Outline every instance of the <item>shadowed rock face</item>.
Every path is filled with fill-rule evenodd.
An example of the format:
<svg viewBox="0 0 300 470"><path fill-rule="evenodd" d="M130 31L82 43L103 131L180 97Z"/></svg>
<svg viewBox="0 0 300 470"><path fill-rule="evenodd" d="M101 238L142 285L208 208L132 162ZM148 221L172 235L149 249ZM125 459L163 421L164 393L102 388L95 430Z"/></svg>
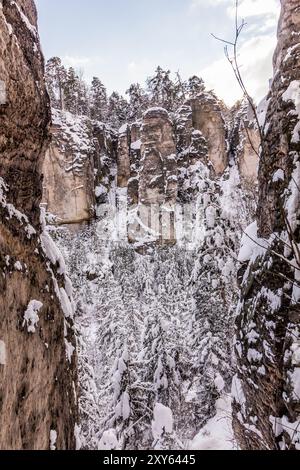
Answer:
<svg viewBox="0 0 300 470"><path fill-rule="evenodd" d="M43 166L44 181L43 182L44 189L43 196L45 203L46 210L55 215L60 223L79 223L90 219L93 215L93 208L95 204L94 178L92 160L92 136L86 122L79 119L73 119L70 114L63 115L60 113L56 113L56 118L52 127L52 140L46 155ZM74 126L76 129L76 134L74 131Z"/></svg>
<svg viewBox="0 0 300 470"><path fill-rule="evenodd" d="M233 107L231 111L232 118L230 139L229 139L231 148L230 151L235 154L236 162L237 160L240 175L242 182L247 186L251 185L256 188L258 180L258 171L260 144L261 143L260 134L257 128L253 112L247 101L244 100Z"/></svg>
<svg viewBox="0 0 300 470"><path fill-rule="evenodd" d="M142 143L141 152L141 164L139 188L139 202L145 205L154 204L175 204L177 195L177 181L176 150L173 126L166 111L158 108L152 108L144 116L141 132L141 139Z"/></svg>
<svg viewBox="0 0 300 470"><path fill-rule="evenodd" d="M190 105L192 109L192 114L193 128L201 132L206 140L208 145L208 161L211 163L216 175L222 175L224 172L228 164L228 152L226 139L227 137L225 123L220 104L215 98L207 93L205 93L195 99L191 100Z"/></svg>
<svg viewBox="0 0 300 470"><path fill-rule="evenodd" d="M40 168L44 152L48 142L48 125L50 118L50 112L48 98L43 82L43 59L38 45L38 34L36 28L36 9L33 1L12 2L6 0L2 2L1 15L1 27L0 46L1 50L0 79L5 90L5 95L0 105L0 122L1 126L0 141L0 149L1 159L0 176L6 180L15 182L13 187L9 188L9 200L25 213L36 226L39 222L39 210L38 206L42 190ZM29 16L24 16L23 10Z"/></svg>
<svg viewBox="0 0 300 470"><path fill-rule="evenodd" d="M169 244L177 243L174 229L175 205L191 203L197 198L199 172L203 164L207 166L212 178L222 177L228 166L230 150L238 160L242 182L252 183L256 178L257 158L249 142L248 135L240 124L236 127L236 135L233 140L229 131L231 123L228 117L230 113L212 93L202 93L196 98L187 102L172 116L163 108L153 108L148 110L140 121L122 126L117 134L104 124L96 123L83 116L76 117L64 112L53 110L52 142L46 157L43 169L44 177L44 204L48 211L58 216L58 223L71 223L76 224L93 219L94 215L102 216L101 204L115 205L111 210L125 206L127 196L127 206L129 213L129 241L134 243L146 236L145 229L158 218L161 222L154 223L155 229L149 231L149 239L157 239L160 244L166 236ZM258 132L248 118L248 130L256 143ZM160 225L168 227L166 234L158 236ZM161 214L160 206L168 206L166 211ZM154 210L154 214L148 214L150 206Z"/></svg>
<svg viewBox="0 0 300 470"><path fill-rule="evenodd" d="M69 283L64 273L64 264L53 243L43 229L40 219L40 203L42 191L41 167L48 141L48 129L50 118L49 104L43 78L43 61L36 26L36 10L32 0L15 1L3 0L0 5L0 154L1 158L0 171L0 449L50 449L50 430L57 432L56 449L75 448L74 429L77 418L76 391L76 359L72 315L71 291Z"/></svg>
<svg viewBox="0 0 300 470"><path fill-rule="evenodd" d="M129 126L125 125L120 129L118 141L118 187L122 188L126 188L128 184L128 181L130 177L130 133Z"/></svg>
<svg viewBox="0 0 300 470"><path fill-rule="evenodd" d="M257 216L258 236L268 240L269 249L263 251L247 265L242 286L242 295L237 322L237 343L236 348L238 372L233 384L234 404L234 428L240 446L245 449L299 449L300 407L299 385L300 369L299 353L300 329L300 316L298 288L299 270L297 255L290 247L292 241L295 247L300 242L299 231L300 198L299 193L300 176L299 171L300 144L299 140L300 48L299 44L300 26L300 6L298 0L282 0L282 10L279 26L278 43L274 58L274 78L271 89L264 133L263 151L259 171L259 200Z"/></svg>
<svg viewBox="0 0 300 470"><path fill-rule="evenodd" d="M44 178L43 185L43 204L46 210L55 216L58 224L79 224L93 219L95 214L95 203L106 203L106 197L111 185L115 178L116 168L116 138L114 133L103 124L91 120L83 116L74 117L70 113L53 110L52 116L51 143L47 151L42 170Z"/></svg>

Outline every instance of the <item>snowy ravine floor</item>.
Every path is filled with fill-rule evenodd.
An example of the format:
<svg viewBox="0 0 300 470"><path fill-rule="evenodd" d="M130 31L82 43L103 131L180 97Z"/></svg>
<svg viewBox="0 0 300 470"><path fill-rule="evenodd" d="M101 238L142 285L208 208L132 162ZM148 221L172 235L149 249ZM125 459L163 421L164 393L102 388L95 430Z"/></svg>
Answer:
<svg viewBox="0 0 300 470"><path fill-rule="evenodd" d="M218 450L231 450L236 448L231 425L231 399L226 393L230 390L232 373L230 364L231 346L229 325L233 324L231 303L225 306L216 285L218 274L210 263L207 267L198 261L202 258L201 250L185 250L177 247L159 250L150 256L140 256L129 246L103 243L97 229L98 225L93 224L76 233L64 228L50 230L62 251L72 279L77 310L75 321L78 332L81 424L80 439L83 449L104 449L149 450L153 449ZM166 411L169 432L166 438L162 436L158 409Z"/></svg>
<svg viewBox="0 0 300 470"><path fill-rule="evenodd" d="M207 422L207 423L195 437L191 442L188 450L237 450L237 445L234 436L232 426L232 419L231 398L229 395L225 395L216 401L216 415Z"/></svg>

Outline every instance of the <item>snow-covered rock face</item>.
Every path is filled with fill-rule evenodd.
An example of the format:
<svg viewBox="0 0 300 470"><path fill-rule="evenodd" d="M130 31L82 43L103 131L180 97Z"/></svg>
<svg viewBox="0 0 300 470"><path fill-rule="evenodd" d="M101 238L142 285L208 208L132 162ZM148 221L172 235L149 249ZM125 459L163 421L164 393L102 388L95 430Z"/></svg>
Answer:
<svg viewBox="0 0 300 470"><path fill-rule="evenodd" d="M138 174L137 199L138 204L137 208L138 212L138 216L129 227L129 237L130 241L135 242L142 234L147 240L151 239L160 243L174 243L175 239L175 231L174 216L167 230L163 232L161 221L164 216L162 215L166 207L168 220L171 220L171 213L174 214L177 195L177 178L176 149L172 123L166 110L159 108L152 108L147 111L144 116L141 128L140 137L140 158ZM136 141L131 144L131 152L139 151L139 141ZM131 210L135 208L130 207Z"/></svg>
<svg viewBox="0 0 300 470"><path fill-rule="evenodd" d="M52 140L49 148L46 153L42 171L44 176L43 185L44 189L43 194L43 201L48 212L52 213L57 217L59 221L66 223L79 223L90 219L93 213L93 208L95 203L94 180L92 161L92 136L86 120L74 117L69 113L64 113L54 110L53 113Z"/></svg>
<svg viewBox="0 0 300 470"><path fill-rule="evenodd" d="M144 116L141 132L141 139L142 143L141 152L141 162L139 188L139 202L146 205L157 204L161 205L170 203L171 205L175 205L177 194L177 183L176 150L172 123L167 112L163 109L156 108L147 110Z"/></svg>
<svg viewBox="0 0 300 470"><path fill-rule="evenodd" d="M13 181L13 187L9 189L8 197L10 201L29 216L36 225L39 221L38 203L41 193L41 177L37 168L43 157L48 134L44 132L43 141L40 136L41 128L45 130L50 118L50 113L48 99L43 81L43 59L37 42L36 19L36 9L33 1L29 0L25 1L6 1L1 4L0 23L0 45L1 51L5 51L1 57L0 80L0 117L1 135L0 146L1 160L0 175L6 182ZM42 149L34 145L35 142L42 142ZM8 140L14 144L7 145Z"/></svg>
<svg viewBox="0 0 300 470"><path fill-rule="evenodd" d="M245 449L300 449L300 431L299 362L298 352L300 338L299 319L299 221L300 217L299 168L300 142L299 133L300 49L300 8L298 0L283 0L277 47L274 57L274 76L268 100L261 160L259 171L259 195L257 224L251 226L246 230L240 254L241 261L246 261L242 285L242 294L238 309L236 353L237 357L239 393L235 397L233 406L235 433L241 447Z"/></svg>
<svg viewBox="0 0 300 470"><path fill-rule="evenodd" d="M61 302L61 289L69 290L66 295L71 304L71 294L60 257L52 241L52 260L48 258L49 250L42 246L40 239L41 233L44 229L39 207L42 190L40 169L48 141L48 127L50 120L50 109L43 77L43 61L36 26L36 10L33 0L0 1L0 152L1 156L0 175L0 418L0 449L50 449L49 435L52 425L57 431L56 448L62 449L75 447L74 431L77 409L74 393L76 389L76 353L72 357L72 363L67 363L65 339L74 344L74 336L71 319L65 319Z"/></svg>
<svg viewBox="0 0 300 470"><path fill-rule="evenodd" d="M44 161L42 170L44 178L43 183L43 205L48 213L55 215L57 223L64 224L79 224L92 219L95 214L96 202L102 203L107 202L106 198L115 175L116 158L115 141L116 137L113 131L101 123L96 122L82 116L74 116L68 112L53 110L52 117L52 139Z"/></svg>
<svg viewBox="0 0 300 470"><path fill-rule="evenodd" d="M53 110L52 141L43 166L44 182L43 204L48 212L56 215L56 224L80 224L108 211L117 217L116 225L127 225L129 242L134 243L139 250L154 245L172 245L178 241L176 226L181 225L180 214L190 212L190 208L184 206L195 203L200 191L205 191L205 178L222 178L228 167L229 158L238 164L242 184L250 182L255 193L257 168L257 155L252 147L258 144L258 133L251 119L244 110L245 105L240 105L230 112L212 93L202 92L198 97L188 101L172 114L158 107L148 109L140 120L131 124L125 124L116 131L105 125L95 122L84 116L73 116L68 112ZM125 212L119 215L120 207L125 205ZM199 178L202 182L199 187Z"/></svg>
<svg viewBox="0 0 300 470"><path fill-rule="evenodd" d="M226 137L226 129L225 122L221 106L217 99L212 96L208 93L204 93L195 99L191 100L190 104L192 108L193 129L200 131L203 135L207 142L208 148L208 160L211 164L216 175L222 175L224 172L228 164L228 151Z"/></svg>
<svg viewBox="0 0 300 470"><path fill-rule="evenodd" d="M261 139L253 113L247 101L244 101L233 107L232 112L231 136L230 141L231 149L235 154L242 182L248 187L251 186L256 188L258 176L259 155ZM257 111L260 121L261 128L263 126L263 118L264 108L262 104L261 104Z"/></svg>

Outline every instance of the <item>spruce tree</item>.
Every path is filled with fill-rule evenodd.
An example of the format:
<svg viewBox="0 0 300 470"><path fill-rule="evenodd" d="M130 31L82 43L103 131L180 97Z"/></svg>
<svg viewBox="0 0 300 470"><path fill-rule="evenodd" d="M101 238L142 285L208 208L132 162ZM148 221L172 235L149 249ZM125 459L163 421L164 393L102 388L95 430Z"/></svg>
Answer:
<svg viewBox="0 0 300 470"><path fill-rule="evenodd" d="M109 98L108 103L108 122L112 127L117 129L127 122L128 110L128 104L126 100L117 92L113 92Z"/></svg>
<svg viewBox="0 0 300 470"><path fill-rule="evenodd" d="M66 110L75 115L79 115L79 78L74 69L71 66L68 70L64 86L65 106Z"/></svg>
<svg viewBox="0 0 300 470"><path fill-rule="evenodd" d="M47 87L51 102L52 107L57 109L64 110L64 90L67 72L61 61L60 57L51 57L47 62L45 68L45 76Z"/></svg>
<svg viewBox="0 0 300 470"><path fill-rule="evenodd" d="M159 66L158 66L153 77L148 78L147 82L147 86L148 92L150 96L151 105L163 107L169 111L173 111L174 106L175 94L175 87L173 82L170 77L170 70L165 71Z"/></svg>
<svg viewBox="0 0 300 470"><path fill-rule="evenodd" d="M199 76L193 75L195 76L190 77L187 84L187 89L189 97L190 98L194 98L205 90L205 87L203 79L198 77Z"/></svg>
<svg viewBox="0 0 300 470"><path fill-rule="evenodd" d="M133 122L142 117L143 112L147 109L149 105L149 101L147 96L145 92L139 84L132 84L126 93L129 97L129 106L128 117L129 121Z"/></svg>
<svg viewBox="0 0 300 470"><path fill-rule="evenodd" d="M107 93L105 87L98 77L93 77L90 92L90 114L92 119L102 122L106 120L107 114Z"/></svg>

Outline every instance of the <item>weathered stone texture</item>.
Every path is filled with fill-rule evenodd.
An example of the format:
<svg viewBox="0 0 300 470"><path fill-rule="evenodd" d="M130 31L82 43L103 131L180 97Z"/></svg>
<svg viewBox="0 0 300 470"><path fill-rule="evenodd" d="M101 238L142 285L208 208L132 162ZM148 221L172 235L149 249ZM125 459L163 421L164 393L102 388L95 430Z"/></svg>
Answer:
<svg viewBox="0 0 300 470"><path fill-rule="evenodd" d="M33 0L12 1L3 0L0 5L0 82L2 86L0 105L0 334L2 352L0 364L0 449L50 449L50 430L57 431L56 448L61 449L70 449L75 447L74 429L77 418L76 389L76 353L71 354L69 363L66 356L66 344L73 351L75 344L71 318L66 319L61 304L62 296L71 309L70 289L63 273L63 264L58 259L53 246L48 244L46 234L42 234L39 205L41 200L42 186L41 167L47 145L50 116L49 102L43 79L43 62L36 26L36 10ZM23 316L32 300L38 301L41 306L34 332L29 331ZM42 248L40 235L48 247Z"/></svg>
<svg viewBox="0 0 300 470"><path fill-rule="evenodd" d="M52 139L43 164L43 204L48 212L55 215L57 224L79 224L93 219L95 214L95 204L106 203L106 196L115 178L116 170L116 135L103 124L91 120L83 116L74 117L69 113L53 110L53 123L51 133Z"/></svg>
<svg viewBox="0 0 300 470"><path fill-rule="evenodd" d="M285 92L298 83L298 98L300 91L300 58L299 47L300 25L300 6L298 0L282 0L282 9L278 34L278 44L274 57L274 75L269 100L259 172L259 200L257 216L258 224L258 236L267 239L270 247L242 270L247 269L242 285L242 295L237 322L237 343L236 347L238 371L233 392L235 396L234 409L234 428L239 443L243 449L300 449L300 398L296 388L300 365L297 354L300 335L299 316L300 312L297 294L299 263L296 250L288 247L299 245L299 220L300 208L299 185L299 163L300 147L299 138L295 133L300 117L295 107L296 102L287 98L292 94Z"/></svg>
<svg viewBox="0 0 300 470"><path fill-rule="evenodd" d="M221 105L216 98L208 93L204 93L196 98L191 100L190 104L192 108L192 112L193 128L201 132L208 143L208 160L211 164L216 175L220 175L223 174L228 164L228 154L226 128Z"/></svg>

